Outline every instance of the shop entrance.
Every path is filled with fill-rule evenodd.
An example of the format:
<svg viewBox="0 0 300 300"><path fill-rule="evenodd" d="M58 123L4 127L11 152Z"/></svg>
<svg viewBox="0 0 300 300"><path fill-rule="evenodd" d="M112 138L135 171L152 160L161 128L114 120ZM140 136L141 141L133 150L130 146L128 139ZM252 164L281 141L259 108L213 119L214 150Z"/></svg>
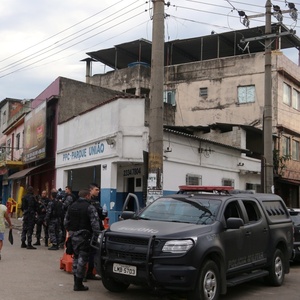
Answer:
<svg viewBox="0 0 300 300"><path fill-rule="evenodd" d="M130 193L134 193L135 191L135 179L134 177L131 177L126 179L127 182L126 187L127 194L126 192L125 194L125 198L123 200L123 204L129 192ZM129 201L128 205L126 209L126 210L130 211L134 211L135 210L134 203L134 199L130 199L133 201Z"/></svg>
<svg viewBox="0 0 300 300"><path fill-rule="evenodd" d="M76 195L78 194L79 190L89 188L89 184L92 183L97 183L100 187L101 185L101 165L97 165L99 166L95 166L89 167L70 170L68 172L68 181L67 185L71 185L73 193ZM64 187L60 187L63 189L64 191Z"/></svg>

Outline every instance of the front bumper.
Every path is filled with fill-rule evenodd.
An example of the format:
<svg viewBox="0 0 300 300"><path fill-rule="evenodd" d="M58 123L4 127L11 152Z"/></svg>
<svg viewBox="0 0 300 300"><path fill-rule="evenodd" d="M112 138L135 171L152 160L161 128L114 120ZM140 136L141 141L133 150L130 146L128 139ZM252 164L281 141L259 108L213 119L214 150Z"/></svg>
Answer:
<svg viewBox="0 0 300 300"><path fill-rule="evenodd" d="M109 261L111 262L102 263L102 266L105 268L101 270L105 272L104 276L109 276L113 278L118 281L125 283L139 285L146 285L152 288L161 288L171 290L178 290L184 291L193 289L195 285L197 277L197 271L194 267L190 266L174 265L169 265L155 264L149 269L144 267L144 265L136 265L137 269L137 276L132 276L114 273L113 270L113 262Z"/></svg>

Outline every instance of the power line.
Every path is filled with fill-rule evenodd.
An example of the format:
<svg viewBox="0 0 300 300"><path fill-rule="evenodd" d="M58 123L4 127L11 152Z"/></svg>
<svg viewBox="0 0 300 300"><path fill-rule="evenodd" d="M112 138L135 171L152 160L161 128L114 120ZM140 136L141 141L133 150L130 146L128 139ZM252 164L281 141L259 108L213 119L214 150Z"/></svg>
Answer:
<svg viewBox="0 0 300 300"><path fill-rule="evenodd" d="M0 63L7 60L8 59L13 57L26 51L43 43L59 35L84 22L94 17L99 14L104 12L109 9L123 1L125 0L120 0L120 1L108 7L101 11L96 13L89 17L84 19L77 23L68 27L57 33L35 44L30 46L29 47L14 54L0 61Z"/></svg>
<svg viewBox="0 0 300 300"><path fill-rule="evenodd" d="M141 5L139 6L126 12L124 12L124 8L121 8L117 13L121 12L122 13L120 16L116 16L116 12L113 13L105 18L90 25L64 38L52 45L50 49L46 47L27 56L4 67L0 69L0 73L2 73L7 70L10 69L16 65L18 65L23 62L23 63L29 61L49 52L54 50L70 42L83 36L88 33L97 29L102 26L109 24L111 22L115 21L119 18L124 16L129 13L130 13L134 10L138 9ZM107 22L103 24L93 28L81 34L74 38L70 39L63 43L60 43L64 40L79 33L96 24L100 22L109 18L114 17L112 19ZM138 1L135 2L129 5L130 6ZM67 49L69 48L64 48Z"/></svg>
<svg viewBox="0 0 300 300"><path fill-rule="evenodd" d="M102 26L106 25L112 22L114 22L121 17L125 16L126 14L130 13L134 10L138 9L141 5L132 9L129 8L129 11L124 12L124 8L122 8L117 12L115 12L105 18L90 25L68 36L53 44L50 48L46 47L27 56L2 68L0 69L0 73L2 73L7 70L15 66L20 64L34 59L40 56L52 51L85 35L90 32L95 30ZM105 23L91 29L82 34L78 35L74 38L68 40L62 43L62 41L63 41L79 33L100 22L109 18L112 17L110 20ZM117 15L120 11L121 15L117 16ZM135 3L138 2L137 0ZM131 5L134 4L133 2ZM67 49L69 48L64 48Z"/></svg>
<svg viewBox="0 0 300 300"><path fill-rule="evenodd" d="M134 16L132 16L128 18L125 20L123 20L107 29L104 30L95 34L80 41L67 47L52 54L46 57L40 59L26 66L20 68L11 72L5 74L1 76L0 77L1 78L5 77L18 71L22 70L27 67L32 65L52 56L68 49L89 39L98 35L123 23L131 20L137 16L141 14L139 13Z"/></svg>
<svg viewBox="0 0 300 300"><path fill-rule="evenodd" d="M63 38L50 47L52 48L47 47L23 58L4 67L0 70L3 74L3 72L10 69L15 68L22 63L27 62L52 51L77 39L100 27L108 24L113 21L120 18L125 15L124 13L116 18L115 15L117 13L114 13L109 16L82 29ZM121 0L105 9L63 30L56 34L51 36L43 41L32 46L1 61L6 60L38 45L76 26L77 25L82 23L118 4L125 0ZM190 10L207 14L212 14L218 16L224 16L229 17L234 19L238 19L239 17L213 11L214 12L189 7L185 6L181 6L171 5L173 7L180 10ZM108 28L84 39L65 48L43 58L46 59L64 51L76 45L94 37L119 25L120 23L116 25ZM181 20L188 21L193 23L202 24L214 27L228 29L232 29L230 26L226 27L215 24L211 24L204 22L197 21L190 18L186 18L178 17L174 15L169 15L176 20ZM189 2L193 3L209 5L214 7L233 11L232 8L221 5L213 4L201 1L191 0L185 0L185 2ZM37 63L44 59L40 59L28 65L6 74L0 78L4 77L29 67L36 63ZM114 19L108 21L103 24L93 28L87 31L87 29L112 16L114 16ZM238 1L230 1L234 3L246 5L251 5L246 3L242 3ZM117 12L124 11L124 8L123 8ZM257 22L264 22L259 20L254 20ZM69 38L73 36L75 36L74 38L67 40ZM130 18L132 19L139 15L137 15ZM262 7L263 6L255 5L258 7ZM79 35L80 32L84 32L83 33ZM225 0L225 1L229 3L229 1ZM133 9L137 9L139 6ZM133 2L135 3L139 1Z"/></svg>

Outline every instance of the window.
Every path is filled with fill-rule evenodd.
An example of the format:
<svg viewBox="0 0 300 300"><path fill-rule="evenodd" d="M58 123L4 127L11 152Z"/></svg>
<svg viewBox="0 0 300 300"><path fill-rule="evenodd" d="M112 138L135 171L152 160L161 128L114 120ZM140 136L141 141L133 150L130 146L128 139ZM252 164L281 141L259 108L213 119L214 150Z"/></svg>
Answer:
<svg viewBox="0 0 300 300"><path fill-rule="evenodd" d="M208 88L206 87L202 87L204 88L200 88L199 91L199 96L203 97L207 97L208 95Z"/></svg>
<svg viewBox="0 0 300 300"><path fill-rule="evenodd" d="M19 132L16 136L16 150L19 150L20 148L20 134Z"/></svg>
<svg viewBox="0 0 300 300"><path fill-rule="evenodd" d="M282 154L283 156L287 156L290 155L290 139L288 137L284 136L282 136L281 141L281 146Z"/></svg>
<svg viewBox="0 0 300 300"><path fill-rule="evenodd" d="M200 175L187 174L186 177L186 185L202 185L202 176Z"/></svg>
<svg viewBox="0 0 300 300"><path fill-rule="evenodd" d="M263 192L261 190L261 185L259 184L246 183L246 190L252 190L257 193Z"/></svg>
<svg viewBox="0 0 300 300"><path fill-rule="evenodd" d="M6 122L6 111L4 111L3 114L2 122L4 122L1 124L5 124Z"/></svg>
<svg viewBox="0 0 300 300"><path fill-rule="evenodd" d="M292 105L294 109L300 110L300 95L299 91L298 91L295 89L293 89L293 92Z"/></svg>
<svg viewBox="0 0 300 300"><path fill-rule="evenodd" d="M255 102L255 86L253 85L249 86L242 86L238 87L238 103L242 104L245 103L251 103Z"/></svg>
<svg viewBox="0 0 300 300"><path fill-rule="evenodd" d="M299 141L293 140L292 141L292 158L293 160L297 160L298 162L299 158Z"/></svg>
<svg viewBox="0 0 300 300"><path fill-rule="evenodd" d="M255 202L251 201L243 201L243 203L245 207L247 214L249 223L250 222L254 222L258 221L261 217L259 210Z"/></svg>
<svg viewBox="0 0 300 300"><path fill-rule="evenodd" d="M291 92L291 88L288 84L284 83L283 88L283 103L284 103L290 106L291 104L291 96L292 98Z"/></svg>
<svg viewBox="0 0 300 300"><path fill-rule="evenodd" d="M166 103L170 104L174 106L176 105L175 98L175 90L167 90L165 91L164 92L164 103Z"/></svg>
<svg viewBox="0 0 300 300"><path fill-rule="evenodd" d="M239 206L237 201L231 201L226 207L224 213L225 220L227 220L229 218L240 218L241 216Z"/></svg>
<svg viewBox="0 0 300 300"><path fill-rule="evenodd" d="M7 140L6 149L6 154L9 155L11 150L11 139L9 139Z"/></svg>
<svg viewBox="0 0 300 300"><path fill-rule="evenodd" d="M230 186L234 187L234 180L230 179L223 178L222 181L222 185L225 186Z"/></svg>

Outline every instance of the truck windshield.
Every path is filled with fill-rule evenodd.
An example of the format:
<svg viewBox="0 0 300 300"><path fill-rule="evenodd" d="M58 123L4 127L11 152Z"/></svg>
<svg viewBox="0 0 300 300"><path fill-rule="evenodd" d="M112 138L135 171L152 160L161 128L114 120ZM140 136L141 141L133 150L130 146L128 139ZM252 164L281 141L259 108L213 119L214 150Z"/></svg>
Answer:
<svg viewBox="0 0 300 300"><path fill-rule="evenodd" d="M214 222L219 209L221 203L219 200L211 199L203 199L195 201L187 199L167 198L159 198L141 212L138 218L158 221L177 222L197 224L210 224Z"/></svg>

